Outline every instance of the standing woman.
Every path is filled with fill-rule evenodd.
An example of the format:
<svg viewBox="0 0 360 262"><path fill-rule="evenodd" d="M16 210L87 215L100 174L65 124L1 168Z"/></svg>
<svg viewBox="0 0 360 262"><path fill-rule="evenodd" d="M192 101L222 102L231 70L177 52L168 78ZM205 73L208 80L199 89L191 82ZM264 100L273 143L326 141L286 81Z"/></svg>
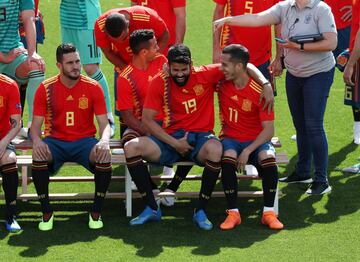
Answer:
<svg viewBox="0 0 360 262"><path fill-rule="evenodd" d="M281 24L281 35L284 41L281 45L284 50L284 63L287 70L286 77L286 90L289 108L291 113L297 136L298 160L295 170L291 175L280 180L281 182L294 183L312 183L305 193L311 194L324 194L331 191L327 176L328 154L328 145L323 123L325 110L330 88L333 81L335 60L331 51L337 47L337 34L333 15L329 6L320 0L290 0L280 2L264 12L223 18L214 22L215 31L225 24L241 26L255 27L273 24ZM288 40L292 37L311 34L322 34L322 39L315 42L301 44ZM275 59L270 66L271 71L277 71L281 63L280 59ZM314 163L315 171L314 180L310 176L312 159Z"/></svg>

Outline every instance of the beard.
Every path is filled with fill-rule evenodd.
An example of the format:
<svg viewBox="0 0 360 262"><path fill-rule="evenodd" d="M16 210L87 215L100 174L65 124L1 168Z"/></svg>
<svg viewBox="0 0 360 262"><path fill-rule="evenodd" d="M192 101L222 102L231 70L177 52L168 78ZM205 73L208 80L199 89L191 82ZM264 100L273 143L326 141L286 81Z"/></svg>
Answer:
<svg viewBox="0 0 360 262"><path fill-rule="evenodd" d="M74 70L73 72L77 71L76 72L78 73L74 75L75 74L71 74L71 72L67 72L63 71L63 75L70 79L71 80L78 80L80 77L80 70Z"/></svg>
<svg viewBox="0 0 360 262"><path fill-rule="evenodd" d="M179 81L177 77L172 76L173 81L177 84L175 85L177 85L181 87L185 86L188 81L188 80L190 76L191 75L185 75L187 76L183 76L184 80L185 81Z"/></svg>

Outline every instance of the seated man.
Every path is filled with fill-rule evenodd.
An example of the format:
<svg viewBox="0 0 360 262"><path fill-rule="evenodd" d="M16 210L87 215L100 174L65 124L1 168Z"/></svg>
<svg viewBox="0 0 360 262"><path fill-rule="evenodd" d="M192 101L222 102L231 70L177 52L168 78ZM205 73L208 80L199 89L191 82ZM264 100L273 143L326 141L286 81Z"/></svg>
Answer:
<svg viewBox="0 0 360 262"><path fill-rule="evenodd" d="M222 128L220 136L224 151L222 159L222 181L224 190L228 205L228 216L224 222L220 225L220 229L227 230L233 228L241 223L240 214L237 207L237 192L238 184L236 174L237 169L243 170L246 164L249 163L257 167L259 175L262 179L263 190L264 194L264 206L262 219L262 223L273 229L282 229L283 225L277 218L274 212L274 201L277 188L278 172L275 157L275 150L271 143L271 139L274 133L274 112L269 113L263 109L263 104L259 102L261 88L247 73L246 69L249 58L248 50L244 47L238 44L232 44L223 49L221 57L221 69L224 73L226 81L222 82L219 88L218 92L220 112L220 118L222 122Z"/></svg>
<svg viewBox="0 0 360 262"><path fill-rule="evenodd" d="M27 1L7 1L6 4L3 0L0 4L0 60L0 73L7 75L16 81L19 86L22 85L27 84L26 98L29 110L28 127L31 127L33 108L33 103L34 95L38 86L44 79L44 61L36 52L36 32L34 22L35 17L33 0ZM19 28L19 18L21 17L26 35L27 49L24 48L20 41ZM22 132L25 136L27 133Z"/></svg>
<svg viewBox="0 0 360 262"><path fill-rule="evenodd" d="M42 83L37 90L35 98L34 119L31 131L31 135L33 139L33 156L32 173L35 186L41 204L43 216L38 228L43 231L52 230L54 216L49 201L49 173L53 174L61 167L64 162L77 162L93 173L95 177L95 191L94 202L89 217L89 228L96 229L103 227L103 223L100 215L104 198L111 179L112 169L109 145L110 133L110 128L107 116L104 94L98 82L80 74L81 65L78 50L71 44L63 44L57 47L56 53L57 63L60 73ZM100 141L95 139L96 129L94 122L94 114L99 125ZM41 140L41 128L45 119L45 138Z"/></svg>
<svg viewBox="0 0 360 262"><path fill-rule="evenodd" d="M192 65L190 50L183 44L171 46L168 53L169 71L169 77L162 72L154 77L149 87L144 106L142 117L142 121L152 136L135 138L125 144L124 149L128 168L133 180L144 199L146 206L143 212L137 217L130 221L130 225L137 225L152 221L159 221L161 217L161 212L154 198L150 181L150 175L146 166L143 161L144 160L162 165L170 165L181 160L194 161L200 165L204 166L198 204L193 217L194 223L201 228L207 230L212 229L212 224L207 218L205 210L218 177L220 170L220 163L222 152L222 146L218 139L213 135L214 119L214 92L216 84L223 76L217 65L203 66L195 69ZM164 110L164 119L162 128L155 120L156 115Z"/></svg>
<svg viewBox="0 0 360 262"><path fill-rule="evenodd" d="M122 120L128 128L124 132L122 139L123 144L132 139L141 136L149 135L149 132L141 121L143 106L148 88L153 77L162 70L167 61L166 57L158 53L159 49L153 30L145 29L143 30L137 30L132 33L129 40L131 49L133 54L132 61L123 71L119 76L117 82L117 89L118 97L117 106L120 111ZM188 173L191 167L182 166L177 168L177 176L184 176ZM163 205L170 206L174 205L174 198L168 197L159 199ZM161 125L163 118L163 113L162 111L156 116L155 120ZM154 193L159 193L156 184L151 180ZM164 173L169 173L169 168L171 173L172 169L168 167L164 167Z"/></svg>
<svg viewBox="0 0 360 262"><path fill-rule="evenodd" d="M19 90L16 82L5 76L0 74L0 172L2 176L2 186L4 191L6 204L5 221L5 227L10 232L16 232L22 229L16 221L16 204L18 181L18 171L16 161L15 149L10 142L18 133L21 127L21 110Z"/></svg>

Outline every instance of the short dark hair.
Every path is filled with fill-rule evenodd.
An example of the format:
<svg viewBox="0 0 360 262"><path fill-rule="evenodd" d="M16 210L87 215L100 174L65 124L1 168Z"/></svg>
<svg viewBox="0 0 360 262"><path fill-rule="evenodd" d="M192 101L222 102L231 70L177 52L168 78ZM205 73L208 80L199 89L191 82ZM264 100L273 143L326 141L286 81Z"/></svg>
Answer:
<svg viewBox="0 0 360 262"><path fill-rule="evenodd" d="M127 26L127 22L124 16L119 13L115 12L117 13L112 13L106 18L105 23L105 29L106 31L110 36L115 38L120 36Z"/></svg>
<svg viewBox="0 0 360 262"><path fill-rule="evenodd" d="M58 46L56 52L56 60L58 63L62 63L63 59L63 55L66 54L71 53L78 52L78 51L74 45L75 44L69 43L63 43Z"/></svg>
<svg viewBox="0 0 360 262"><path fill-rule="evenodd" d="M239 44L232 44L225 47L222 52L224 54L229 54L230 56L230 61L236 64L239 63L243 64L245 68L250 58L249 52L247 48Z"/></svg>
<svg viewBox="0 0 360 262"><path fill-rule="evenodd" d="M154 37L154 31L150 29L139 29L141 30L136 30L130 35L130 39L129 41L130 47L133 53L134 54L138 54L142 49L146 49L149 48L150 45L149 40L153 39Z"/></svg>
<svg viewBox="0 0 360 262"><path fill-rule="evenodd" d="M168 59L169 64L174 63L187 64L191 64L191 53L189 48L183 44L175 44L177 45L173 45L169 48L167 57Z"/></svg>

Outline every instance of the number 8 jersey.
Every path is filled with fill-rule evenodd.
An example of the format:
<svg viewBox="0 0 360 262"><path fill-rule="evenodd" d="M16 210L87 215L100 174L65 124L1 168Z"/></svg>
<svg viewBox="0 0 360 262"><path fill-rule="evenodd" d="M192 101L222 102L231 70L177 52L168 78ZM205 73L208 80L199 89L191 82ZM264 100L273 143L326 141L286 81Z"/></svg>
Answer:
<svg viewBox="0 0 360 262"><path fill-rule="evenodd" d="M106 109L104 95L100 85L95 81L85 76L81 75L76 85L71 88L67 87L61 83L59 74L44 81L39 87L35 95L34 108L34 116L45 117L45 127L44 131L45 137L50 137L66 141L73 141L87 137L94 137L96 133L96 128L94 124L94 115L102 115L107 113Z"/></svg>

